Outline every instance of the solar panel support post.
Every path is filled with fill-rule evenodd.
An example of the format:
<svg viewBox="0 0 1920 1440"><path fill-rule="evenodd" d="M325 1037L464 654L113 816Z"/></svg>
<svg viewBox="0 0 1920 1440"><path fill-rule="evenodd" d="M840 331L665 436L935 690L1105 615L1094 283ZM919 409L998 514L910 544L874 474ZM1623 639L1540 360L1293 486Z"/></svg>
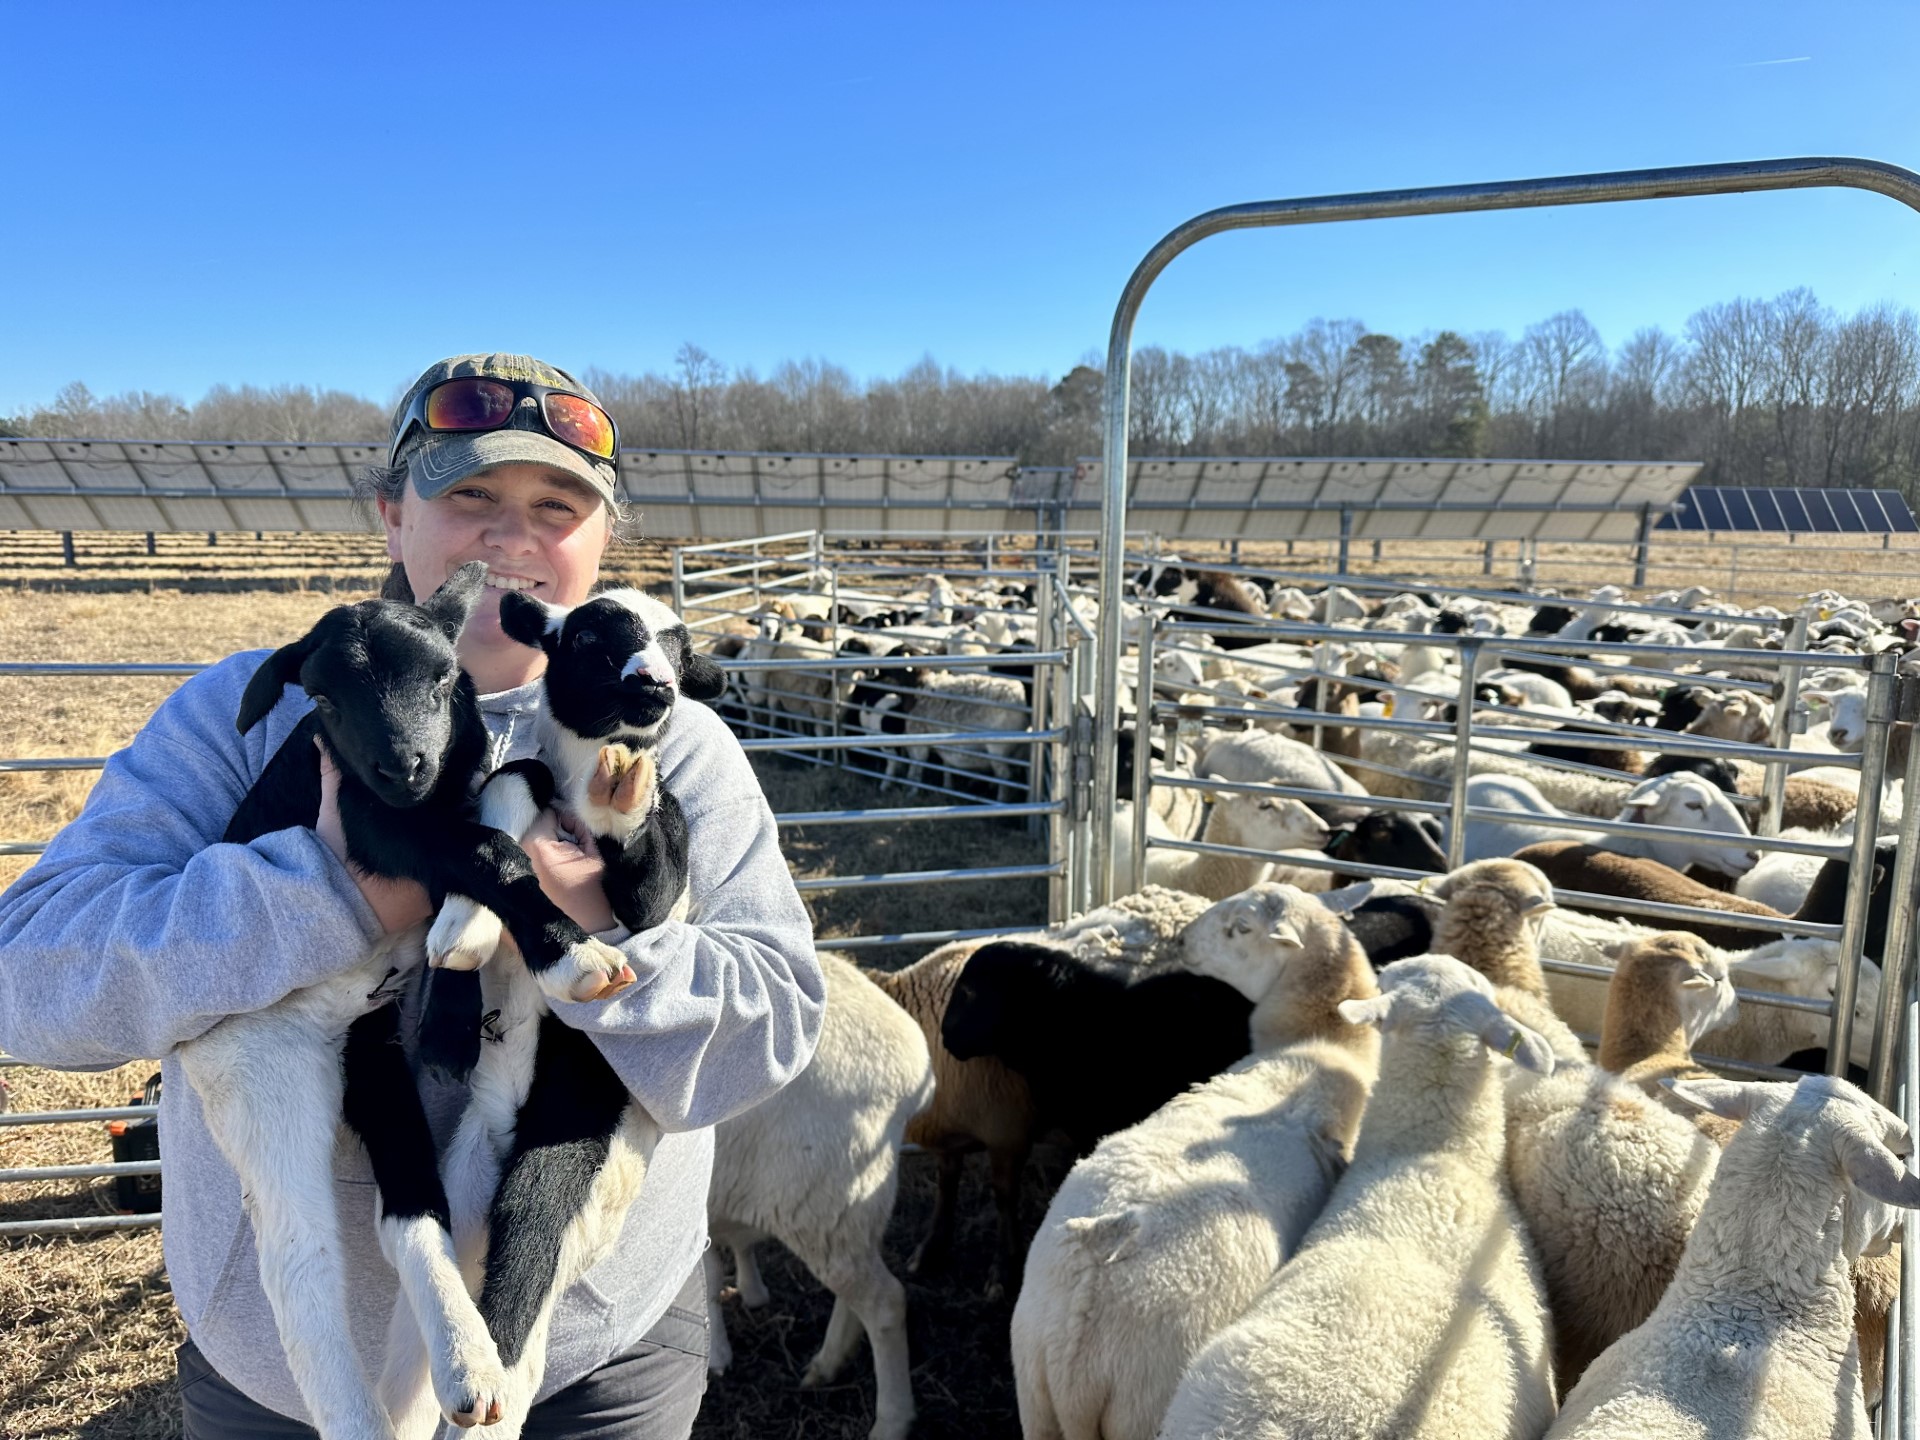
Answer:
<svg viewBox="0 0 1920 1440"><path fill-rule="evenodd" d="M72 531L61 531L61 537L63 556L63 562L66 567L77 567L77 560Z"/></svg>
<svg viewBox="0 0 1920 1440"><path fill-rule="evenodd" d="M1482 576L1491 576L1494 572L1497 542L1488 539L1484 544Z"/></svg>
<svg viewBox="0 0 1920 1440"><path fill-rule="evenodd" d="M1643 505L1640 510L1635 546L1634 575L1633 585L1636 590L1643 590L1647 584L1648 557L1650 538L1653 521L1651 507Z"/></svg>
<svg viewBox="0 0 1920 1440"><path fill-rule="evenodd" d="M1615 202L1786 189L1845 187L1888 195L1920 213L1920 175L1887 163L1853 158L1797 157L1790 158L1254 202L1218 208L1191 218L1171 230L1145 254L1125 284L1111 324L1104 388L1103 486L1098 548L1101 608L1097 633L1096 716L1093 786L1095 795L1112 795L1114 786L1122 630L1121 597L1126 528L1129 401L1132 330L1139 310L1156 279L1175 258L1200 241L1232 230L1484 211ZM1114 897L1112 805L1095 805L1089 835L1090 895L1095 906Z"/></svg>
<svg viewBox="0 0 1920 1440"><path fill-rule="evenodd" d="M1351 506L1341 506L1339 513L1339 535L1337 573L1344 576L1350 574L1350 545L1352 532L1353 516Z"/></svg>
<svg viewBox="0 0 1920 1440"><path fill-rule="evenodd" d="M146 555L153 556L157 555L156 537L154 531L145 532Z"/></svg>

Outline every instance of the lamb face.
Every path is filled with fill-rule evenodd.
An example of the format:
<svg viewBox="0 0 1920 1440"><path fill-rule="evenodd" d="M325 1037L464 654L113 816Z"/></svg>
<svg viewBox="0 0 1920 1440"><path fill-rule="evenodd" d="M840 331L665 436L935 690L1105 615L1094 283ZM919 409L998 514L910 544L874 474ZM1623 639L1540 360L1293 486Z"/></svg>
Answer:
<svg viewBox="0 0 1920 1440"><path fill-rule="evenodd" d="M725 688L725 677L715 664L692 650L686 625L669 607L633 589L608 590L570 609L547 605L516 591L502 595L501 627L518 642L545 650L549 660L545 691L550 712L559 725L579 736L645 745L656 740L681 693L702 700L716 700Z"/></svg>
<svg viewBox="0 0 1920 1440"><path fill-rule="evenodd" d="M277 650L257 669L244 694L236 725L244 734L275 706L285 685L298 683L311 697L329 749L339 763L387 805L404 809L423 803L441 782L459 727L457 710L473 707L473 687L459 669L455 645L483 587L486 566L476 562L461 568L419 606L377 599L331 610L301 639Z"/></svg>

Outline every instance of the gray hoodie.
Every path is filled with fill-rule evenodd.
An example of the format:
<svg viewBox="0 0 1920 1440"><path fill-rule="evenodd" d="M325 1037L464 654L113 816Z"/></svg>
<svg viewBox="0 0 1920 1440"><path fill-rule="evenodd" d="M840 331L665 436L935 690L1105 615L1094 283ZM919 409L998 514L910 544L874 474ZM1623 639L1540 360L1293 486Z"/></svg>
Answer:
<svg viewBox="0 0 1920 1440"><path fill-rule="evenodd" d="M198 1101L171 1052L229 1014L250 1012L352 964L381 932L346 868L308 828L289 828L240 847L219 840L238 803L310 704L295 688L245 737L234 725L243 689L266 652L237 654L186 681L106 768L81 813L0 899L0 1048L34 1063L81 1071L163 1056L164 1251L177 1303L195 1342L218 1372L258 1403L300 1421L308 1419L277 1341L235 1175L207 1132ZM825 994L807 917L779 851L772 815L738 742L706 706L682 700L660 747L662 781L682 803L689 825L691 917L618 942L638 981L611 1001L553 1006L560 1018L588 1033L664 1134L615 1249L565 1294L554 1320L542 1398L629 1349L661 1316L703 1251L713 1125L766 1099L807 1065L819 1033ZM397 1281L375 1238L372 1177L365 1154L343 1126L334 1161L354 1335L368 1373L376 1377ZM482 698L496 764L534 754L538 684ZM450 1139L466 1090L420 1082L438 1146Z"/></svg>

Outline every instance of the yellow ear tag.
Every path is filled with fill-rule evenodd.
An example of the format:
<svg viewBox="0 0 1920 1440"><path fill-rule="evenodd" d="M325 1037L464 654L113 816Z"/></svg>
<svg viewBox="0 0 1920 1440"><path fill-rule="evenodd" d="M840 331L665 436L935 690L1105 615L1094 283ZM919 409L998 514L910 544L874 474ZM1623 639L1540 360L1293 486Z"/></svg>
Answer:
<svg viewBox="0 0 1920 1440"><path fill-rule="evenodd" d="M1394 714L1396 698L1391 692L1385 698L1383 709L1383 716L1386 718L1392 718Z"/></svg>
<svg viewBox="0 0 1920 1440"><path fill-rule="evenodd" d="M1423 877L1416 882L1416 893L1423 894L1427 893L1429 877Z"/></svg>
<svg viewBox="0 0 1920 1440"><path fill-rule="evenodd" d="M1516 1028L1509 1044L1502 1053L1510 1060L1515 1058L1522 1042L1522 1033Z"/></svg>

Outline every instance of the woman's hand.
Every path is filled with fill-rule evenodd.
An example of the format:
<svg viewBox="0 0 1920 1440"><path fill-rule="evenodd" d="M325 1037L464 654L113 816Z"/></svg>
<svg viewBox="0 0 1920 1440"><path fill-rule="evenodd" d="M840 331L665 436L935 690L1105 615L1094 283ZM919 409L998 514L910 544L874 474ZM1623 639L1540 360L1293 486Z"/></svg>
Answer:
<svg viewBox="0 0 1920 1440"><path fill-rule="evenodd" d="M578 841L563 829L556 813L550 809L542 813L521 841L546 896L590 935L608 930L619 924L604 894L603 881L606 867L591 836L582 832Z"/></svg>
<svg viewBox="0 0 1920 1440"><path fill-rule="evenodd" d="M387 935L427 921L435 913L425 888L415 881L392 879L366 874L349 860L338 805L340 772L327 746L316 736L315 743L320 762L321 802L314 828L317 835L345 865Z"/></svg>

